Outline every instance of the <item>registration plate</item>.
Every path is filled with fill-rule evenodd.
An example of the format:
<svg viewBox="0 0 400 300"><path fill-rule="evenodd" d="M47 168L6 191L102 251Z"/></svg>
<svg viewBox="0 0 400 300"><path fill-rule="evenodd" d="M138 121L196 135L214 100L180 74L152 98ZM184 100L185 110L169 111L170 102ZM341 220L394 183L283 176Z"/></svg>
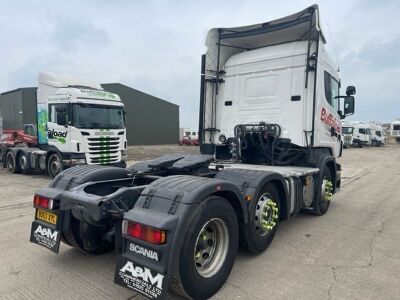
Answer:
<svg viewBox="0 0 400 300"><path fill-rule="evenodd" d="M37 210L36 218L41 220L52 224L56 224L57 222L57 215L53 213L51 213L38 209Z"/></svg>

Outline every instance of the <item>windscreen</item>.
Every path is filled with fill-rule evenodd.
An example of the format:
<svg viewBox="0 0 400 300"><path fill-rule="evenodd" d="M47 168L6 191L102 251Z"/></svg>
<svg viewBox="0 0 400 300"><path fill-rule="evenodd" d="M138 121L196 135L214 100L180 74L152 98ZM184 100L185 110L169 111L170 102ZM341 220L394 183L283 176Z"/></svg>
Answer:
<svg viewBox="0 0 400 300"><path fill-rule="evenodd" d="M375 134L380 137L381 137L381 132L380 131L376 131Z"/></svg>
<svg viewBox="0 0 400 300"><path fill-rule="evenodd" d="M123 129L125 126L123 108L114 106L106 106L82 104L73 104L73 125L78 128L85 129Z"/></svg>
<svg viewBox="0 0 400 300"><path fill-rule="evenodd" d="M353 127L343 127L342 130L342 134L352 134L354 129Z"/></svg>

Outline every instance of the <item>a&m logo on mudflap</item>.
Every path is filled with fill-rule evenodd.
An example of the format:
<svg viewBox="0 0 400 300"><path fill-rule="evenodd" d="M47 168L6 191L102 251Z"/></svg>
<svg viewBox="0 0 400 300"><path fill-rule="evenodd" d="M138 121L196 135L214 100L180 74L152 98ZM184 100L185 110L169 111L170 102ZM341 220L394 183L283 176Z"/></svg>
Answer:
<svg viewBox="0 0 400 300"><path fill-rule="evenodd" d="M42 225L36 222L34 222L33 221L30 241L37 244L44 246L55 252L58 252L59 248L60 236L58 231L52 229Z"/></svg>
<svg viewBox="0 0 400 300"><path fill-rule="evenodd" d="M45 237L52 240L56 241L57 239L58 232L54 231L54 232L49 228L42 227L40 224L34 232L34 235L39 235L43 237Z"/></svg>
<svg viewBox="0 0 400 300"><path fill-rule="evenodd" d="M123 267L118 270L117 268L117 273L120 279L122 279L124 285L145 295L151 299L158 298L162 293L163 287L163 283L164 275L154 272L147 268L136 265L131 261L127 261L123 265Z"/></svg>

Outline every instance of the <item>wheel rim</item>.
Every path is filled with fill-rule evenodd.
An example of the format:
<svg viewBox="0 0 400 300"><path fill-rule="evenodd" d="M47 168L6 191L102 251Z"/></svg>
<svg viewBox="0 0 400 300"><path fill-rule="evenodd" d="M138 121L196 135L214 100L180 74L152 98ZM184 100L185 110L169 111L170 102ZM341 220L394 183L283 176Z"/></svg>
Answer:
<svg viewBox="0 0 400 300"><path fill-rule="evenodd" d="M59 157L52 157L49 163L50 166L49 169L51 173L50 175L55 176L59 173L60 173L61 169L61 164L58 158Z"/></svg>
<svg viewBox="0 0 400 300"><path fill-rule="evenodd" d="M275 202L270 198L269 194L265 193L259 198L256 207L254 225L255 223L256 232L258 235L263 236L267 234L272 231L275 227L277 223L279 212L279 210Z"/></svg>
<svg viewBox="0 0 400 300"><path fill-rule="evenodd" d="M27 167L27 157L25 155L21 155L19 160L21 168L25 170Z"/></svg>
<svg viewBox="0 0 400 300"><path fill-rule="evenodd" d="M12 154L8 154L7 157L7 166L8 170L13 170L15 166L15 162Z"/></svg>
<svg viewBox="0 0 400 300"><path fill-rule="evenodd" d="M326 178L324 180L323 178L321 189L321 200L324 202L328 202L332 199L333 193L333 186L332 181Z"/></svg>
<svg viewBox="0 0 400 300"><path fill-rule="evenodd" d="M194 251L194 261L196 269L200 276L207 278L214 276L221 268L225 260L228 251L229 243L229 232L227 226L223 220L219 218L215 218L208 221L202 228L196 240Z"/></svg>

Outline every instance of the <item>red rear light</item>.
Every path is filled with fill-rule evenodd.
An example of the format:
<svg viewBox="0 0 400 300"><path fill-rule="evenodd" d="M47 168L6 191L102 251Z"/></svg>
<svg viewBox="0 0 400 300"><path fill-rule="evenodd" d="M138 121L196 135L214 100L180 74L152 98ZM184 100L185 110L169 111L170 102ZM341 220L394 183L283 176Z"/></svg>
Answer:
<svg viewBox="0 0 400 300"><path fill-rule="evenodd" d="M33 201L34 207L38 207L48 209L53 209L53 200L51 199L49 199L39 195L34 195L34 199Z"/></svg>
<svg viewBox="0 0 400 300"><path fill-rule="evenodd" d="M124 221L122 227L122 229L123 233L137 239L141 240L154 244L165 244L166 240L166 231L164 230L157 229L143 225L138 223L134 223L126 221Z"/></svg>

